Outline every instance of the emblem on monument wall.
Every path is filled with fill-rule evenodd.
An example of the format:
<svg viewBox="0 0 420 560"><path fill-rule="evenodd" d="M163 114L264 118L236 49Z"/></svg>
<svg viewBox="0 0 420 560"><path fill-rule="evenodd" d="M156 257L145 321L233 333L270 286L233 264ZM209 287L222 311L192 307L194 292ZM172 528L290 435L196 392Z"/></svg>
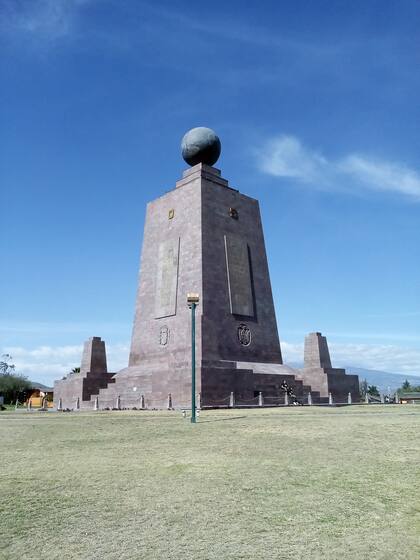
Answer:
<svg viewBox="0 0 420 560"><path fill-rule="evenodd" d="M159 343L161 346L165 346L168 344L169 338L169 329L167 326L163 326L162 328L161 326L159 337Z"/></svg>
<svg viewBox="0 0 420 560"><path fill-rule="evenodd" d="M239 342L244 346L249 346L251 342L251 331L247 325L243 324L239 325L237 332Z"/></svg>

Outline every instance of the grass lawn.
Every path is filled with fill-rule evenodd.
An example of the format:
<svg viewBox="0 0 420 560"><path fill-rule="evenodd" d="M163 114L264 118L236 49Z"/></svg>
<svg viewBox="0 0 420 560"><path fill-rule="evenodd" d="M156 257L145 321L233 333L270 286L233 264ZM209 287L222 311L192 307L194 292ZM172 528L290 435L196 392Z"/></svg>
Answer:
<svg viewBox="0 0 420 560"><path fill-rule="evenodd" d="M196 560L229 559L420 559L420 506L420 406L370 406L338 408L302 408L203 412L195 426L177 412L16 413L7 411L0 414L0 559L192 559Z"/></svg>

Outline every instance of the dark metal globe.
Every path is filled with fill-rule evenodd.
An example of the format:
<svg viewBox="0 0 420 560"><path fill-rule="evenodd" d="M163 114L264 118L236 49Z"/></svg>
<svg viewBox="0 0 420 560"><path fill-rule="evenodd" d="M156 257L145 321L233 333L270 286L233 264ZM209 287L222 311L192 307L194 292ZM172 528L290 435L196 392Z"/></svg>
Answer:
<svg viewBox="0 0 420 560"><path fill-rule="evenodd" d="M211 166L215 164L219 157L221 152L221 141L212 129L204 127L198 127L190 130L183 137L181 145L183 159L191 166L201 163Z"/></svg>

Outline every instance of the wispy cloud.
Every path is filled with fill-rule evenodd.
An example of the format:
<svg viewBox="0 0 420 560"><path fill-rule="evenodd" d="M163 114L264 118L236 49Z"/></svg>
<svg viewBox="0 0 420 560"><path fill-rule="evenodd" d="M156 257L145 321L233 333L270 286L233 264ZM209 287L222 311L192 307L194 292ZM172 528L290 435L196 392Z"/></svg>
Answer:
<svg viewBox="0 0 420 560"><path fill-rule="evenodd" d="M150 41L158 41L161 48L166 47L176 51L180 48L184 54L185 37L188 33L189 43L194 42L194 49L189 49L190 62L202 56L202 48L213 57L214 50L222 45L225 49L232 45L264 52L265 59L280 55L280 61L287 58L287 68L282 64L282 82L286 79L287 69L293 67L302 72L313 73L313 66L325 69L335 67L334 61L341 64L345 53L351 53L360 46L354 40L328 41L316 40L283 31L279 32L278 27L259 26L255 23L226 15L222 17L197 17L191 11L163 6L156 2L126 2L110 0L1 0L0 17L0 32L19 41L23 37L32 38L44 44L50 44L62 39L76 37L82 41L88 37L91 46L93 40L112 48L128 51ZM84 6L96 3L108 4L115 16L109 25L89 20L89 34L76 34ZM260 63L253 68L254 77L276 80L271 63L264 66ZM230 71L237 77L241 74L234 64ZM211 73L211 64L206 70Z"/></svg>
<svg viewBox="0 0 420 560"><path fill-rule="evenodd" d="M21 334L48 334L50 335L58 333L64 334L86 332L89 337L91 333L99 332L110 331L114 334L123 331L127 329L127 323L109 322L62 322L20 321L12 321L8 322L0 322L0 333L3 339L9 332Z"/></svg>
<svg viewBox="0 0 420 560"><path fill-rule="evenodd" d="M191 33L204 34L229 41L242 43L254 46L285 49L308 54L308 50L323 53L329 53L337 48L308 44L286 38L282 35L270 33L267 29L250 26L244 23L222 20L210 20L206 18L195 18L189 13L176 9L170 9L151 2L137 2L133 3L115 2L113 6L119 13L133 18L136 22L136 27L128 26L125 30L120 29L114 30L130 36L131 40L137 40L139 28L158 31L163 35L171 25L173 31L178 31L181 35L187 30ZM2 31L21 32L40 37L59 38L67 36L72 30L79 12L82 7L88 4L108 0L2 0L0 15L0 23Z"/></svg>
<svg viewBox="0 0 420 560"><path fill-rule="evenodd" d="M258 164L261 171L272 176L294 180L303 184L312 185L321 189L336 190L363 189L394 192L420 201L420 174L402 163L385 161L354 153L349 154L339 159L329 159L320 152L306 147L298 138L288 135L281 135L267 141L263 147L257 152Z"/></svg>
<svg viewBox="0 0 420 560"><path fill-rule="evenodd" d="M73 28L79 11L84 6L94 0L33 0L29 1L19 0L3 0L0 12L0 29L2 33L11 36L19 35L20 38L23 34L30 38L42 39L50 41L63 38L69 35Z"/></svg>
<svg viewBox="0 0 420 560"><path fill-rule="evenodd" d="M392 318L403 318L420 317L420 311L403 311L399 312L395 312L376 314L366 314L366 317L371 318L379 318L383 319Z"/></svg>
<svg viewBox="0 0 420 560"><path fill-rule="evenodd" d="M237 18L233 19L220 18L214 19L192 17L190 13L183 13L179 9L173 10L151 3L141 2L142 7L161 21L165 20L187 29L223 39L227 41L241 43L255 47L273 48L303 56L322 57L330 57L342 53L342 45L332 44L326 45L324 41L316 43L287 37L285 33L274 32L265 27L260 27L254 21L251 26L245 22L240 22Z"/></svg>
<svg viewBox="0 0 420 560"><path fill-rule="evenodd" d="M420 176L417 172L402 164L396 162L376 161L360 155L352 154L337 163L337 168L338 172L352 177L358 182L372 189L391 191L397 192L417 198L420 198Z"/></svg>
<svg viewBox="0 0 420 560"><path fill-rule="evenodd" d="M10 354L16 367L16 372L20 373L28 377L32 380L44 383L48 385L52 385L54 381L60 378L70 372L72 368L80 366L83 347L82 345L68 345L64 346L40 346L32 349L11 346L2 349L1 354ZM109 371L118 371L127 365L128 361L129 348L128 344L107 345L107 359Z"/></svg>
<svg viewBox="0 0 420 560"><path fill-rule="evenodd" d="M411 348L394 345L372 344L338 343L329 342L329 346L332 362L334 367L344 367L349 366L386 371L396 373L416 375L420 375L420 348ZM303 362L304 347L303 343L297 344L282 342L283 357L285 362Z"/></svg>
<svg viewBox="0 0 420 560"><path fill-rule="evenodd" d="M282 135L268 141L258 153L260 169L266 173L278 177L283 177L295 179L307 183L313 183L326 177L329 172L329 162L319 153L310 150L303 146L297 138L292 136Z"/></svg>
<svg viewBox="0 0 420 560"><path fill-rule="evenodd" d="M334 367L342 367L349 366L415 375L420 375L420 349L403 347L395 345L338 343L330 342L329 346ZM72 368L80 365L82 350L82 345L69 345L65 346L40 346L35 348L13 347L4 347L1 352L10 354L16 366L16 371L29 377L30 379L50 385L56 380L67 374ZM107 345L108 370L117 372L128 364L129 344ZM282 345L283 356L286 363L303 362L303 344L294 344L283 340Z"/></svg>

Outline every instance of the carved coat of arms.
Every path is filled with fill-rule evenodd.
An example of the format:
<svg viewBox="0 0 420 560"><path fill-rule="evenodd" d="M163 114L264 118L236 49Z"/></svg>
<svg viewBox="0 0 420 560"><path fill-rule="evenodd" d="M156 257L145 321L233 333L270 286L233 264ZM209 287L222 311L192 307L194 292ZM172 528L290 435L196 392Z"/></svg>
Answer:
<svg viewBox="0 0 420 560"><path fill-rule="evenodd" d="M161 346L165 346L168 344L169 338L169 329L167 326L163 326L162 328L161 326L159 337L159 343Z"/></svg>
<svg viewBox="0 0 420 560"><path fill-rule="evenodd" d="M251 331L247 325L243 324L239 325L237 332L239 341L243 346L247 346L250 345L251 341Z"/></svg>

